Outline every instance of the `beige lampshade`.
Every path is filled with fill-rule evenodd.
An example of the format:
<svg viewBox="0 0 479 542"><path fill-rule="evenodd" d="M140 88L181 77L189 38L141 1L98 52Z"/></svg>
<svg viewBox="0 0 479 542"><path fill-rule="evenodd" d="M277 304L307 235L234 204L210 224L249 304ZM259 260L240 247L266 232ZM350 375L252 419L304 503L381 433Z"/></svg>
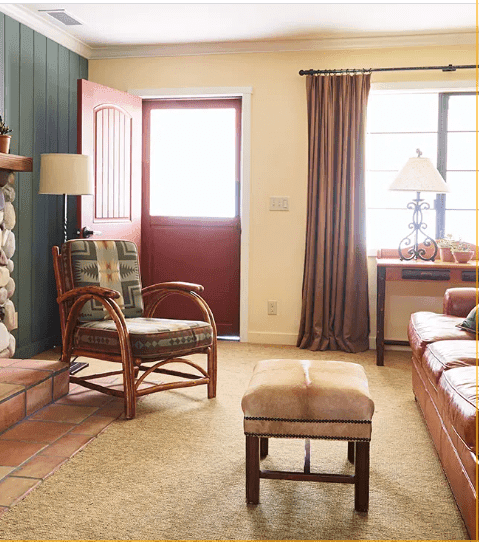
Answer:
<svg viewBox="0 0 479 542"><path fill-rule="evenodd" d="M449 188L440 174L429 158L418 156L409 159L389 188L389 190L396 190L420 192L427 192L444 193L449 192Z"/></svg>
<svg viewBox="0 0 479 542"><path fill-rule="evenodd" d="M39 194L53 194L84 195L93 194L93 180L92 161L89 155L71 154L54 153L41 155Z"/></svg>

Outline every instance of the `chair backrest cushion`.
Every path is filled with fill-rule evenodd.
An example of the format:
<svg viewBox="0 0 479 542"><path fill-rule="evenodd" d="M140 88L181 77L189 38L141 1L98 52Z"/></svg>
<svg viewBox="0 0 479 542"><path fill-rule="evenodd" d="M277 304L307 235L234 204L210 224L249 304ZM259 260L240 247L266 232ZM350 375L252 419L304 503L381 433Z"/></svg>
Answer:
<svg viewBox="0 0 479 542"><path fill-rule="evenodd" d="M133 242L121 240L96 240L74 239L66 242L62 247L62 260L66 290L86 286L99 286L108 288L118 291L121 297L116 300L125 317L139 317L143 315L144 306L141 293L142 289L139 268L137 247ZM84 305L79 317L79 321L103 320L109 316L99 301L91 300Z"/></svg>

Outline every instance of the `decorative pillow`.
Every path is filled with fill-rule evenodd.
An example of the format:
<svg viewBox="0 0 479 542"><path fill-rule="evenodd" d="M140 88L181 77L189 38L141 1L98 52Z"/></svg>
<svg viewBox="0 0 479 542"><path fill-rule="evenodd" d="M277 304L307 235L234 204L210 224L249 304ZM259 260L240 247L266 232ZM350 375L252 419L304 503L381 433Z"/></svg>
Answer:
<svg viewBox="0 0 479 542"><path fill-rule="evenodd" d="M464 330L475 334L476 332L476 328L477 314L478 306L475 306L470 312L464 321L459 324L456 326Z"/></svg>
<svg viewBox="0 0 479 542"><path fill-rule="evenodd" d="M141 284L138 261L137 247L133 242L117 240L90 240L79 239L69 241L61 247L65 272L67 289L86 286L99 286L117 290L120 294L120 298L116 300L124 315L131 318L142 316L144 307L141 292ZM109 317L102 304L92 299L84 305L79 317L80 321L102 320Z"/></svg>

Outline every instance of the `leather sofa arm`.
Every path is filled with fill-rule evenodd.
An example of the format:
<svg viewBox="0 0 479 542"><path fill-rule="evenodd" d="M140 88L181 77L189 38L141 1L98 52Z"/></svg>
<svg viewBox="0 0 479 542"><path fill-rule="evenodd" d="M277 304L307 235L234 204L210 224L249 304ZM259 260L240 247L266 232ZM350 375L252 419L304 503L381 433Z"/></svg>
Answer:
<svg viewBox="0 0 479 542"><path fill-rule="evenodd" d="M447 315L463 317L466 317L469 313L476 305L476 288L466 287L461 288L455 288L447 289L444 295L443 302L443 313Z"/></svg>

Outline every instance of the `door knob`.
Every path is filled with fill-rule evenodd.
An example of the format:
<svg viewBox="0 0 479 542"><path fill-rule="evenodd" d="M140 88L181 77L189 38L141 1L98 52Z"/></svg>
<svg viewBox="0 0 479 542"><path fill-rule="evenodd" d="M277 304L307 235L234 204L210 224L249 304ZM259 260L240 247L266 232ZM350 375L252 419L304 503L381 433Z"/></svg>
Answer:
<svg viewBox="0 0 479 542"><path fill-rule="evenodd" d="M89 227L86 226L81 229L83 230L77 230L76 233L79 236L83 238L88 238L92 236L93 235L100 235L103 233L100 231L91 230Z"/></svg>

